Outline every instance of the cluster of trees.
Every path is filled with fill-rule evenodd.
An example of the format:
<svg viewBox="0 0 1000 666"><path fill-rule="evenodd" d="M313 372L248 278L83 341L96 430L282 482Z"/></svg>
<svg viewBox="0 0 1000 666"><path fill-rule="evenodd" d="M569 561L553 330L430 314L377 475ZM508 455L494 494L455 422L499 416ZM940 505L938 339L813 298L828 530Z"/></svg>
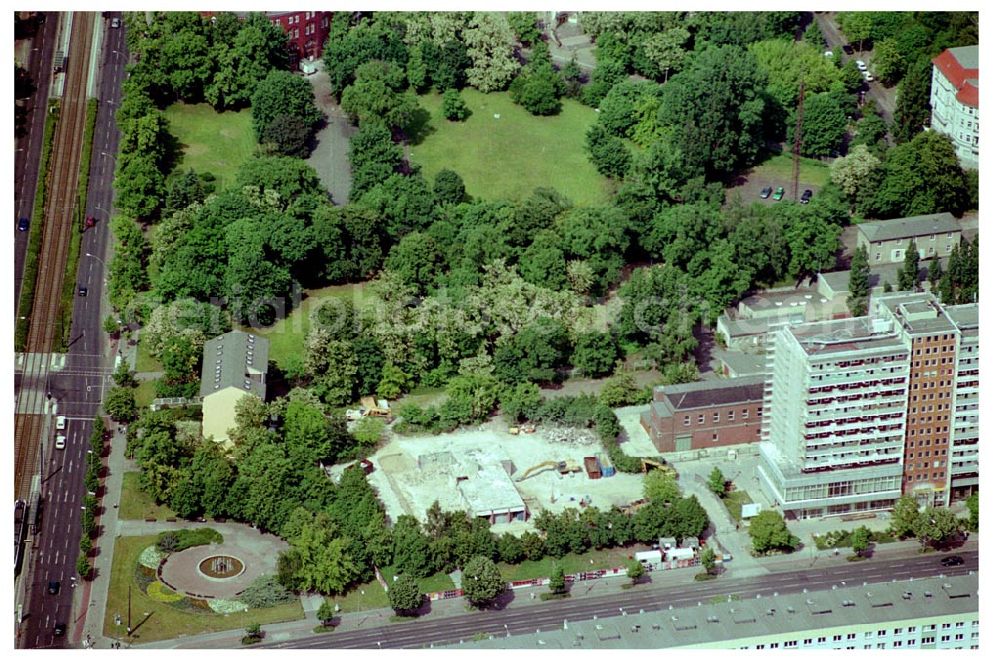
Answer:
<svg viewBox="0 0 1000 666"><path fill-rule="evenodd" d="M890 527L898 538L915 537L926 547L937 547L950 541L962 531L963 525L959 518L946 507L927 507L922 509L914 497L905 496L895 501ZM975 520L978 524L978 514Z"/></svg>
<svg viewBox="0 0 1000 666"><path fill-rule="evenodd" d="M800 539L792 534L788 529L782 516L778 511L770 510L765 510L752 518L749 525L748 532L751 538L753 551L759 554L765 554L776 551L789 551L794 549L801 543Z"/></svg>
<svg viewBox="0 0 1000 666"><path fill-rule="evenodd" d="M126 13L128 47L135 60L128 68L128 78L123 82L122 103L115 117L122 135L115 179L116 205L131 217L154 220L163 205L167 192L166 177L177 158L175 142L169 133L167 123L159 109L175 101L210 103L219 110L244 108L271 71L288 68L287 38L280 27L273 24L261 13L251 14L240 22L232 13L220 13L211 21L194 12L156 12L148 22L146 12Z"/></svg>

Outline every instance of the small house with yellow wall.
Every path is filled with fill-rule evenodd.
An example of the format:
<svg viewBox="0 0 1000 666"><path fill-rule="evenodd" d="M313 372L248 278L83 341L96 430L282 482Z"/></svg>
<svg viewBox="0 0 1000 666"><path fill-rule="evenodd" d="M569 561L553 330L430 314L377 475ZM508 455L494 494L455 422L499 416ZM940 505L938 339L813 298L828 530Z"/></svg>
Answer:
<svg viewBox="0 0 1000 666"><path fill-rule="evenodd" d="M201 378L202 415L202 436L227 445L231 444L228 431L235 426L235 410L237 401L245 395L252 394L264 401L266 389L266 377L270 342L266 338L239 331L232 331L208 340L204 345Z"/></svg>

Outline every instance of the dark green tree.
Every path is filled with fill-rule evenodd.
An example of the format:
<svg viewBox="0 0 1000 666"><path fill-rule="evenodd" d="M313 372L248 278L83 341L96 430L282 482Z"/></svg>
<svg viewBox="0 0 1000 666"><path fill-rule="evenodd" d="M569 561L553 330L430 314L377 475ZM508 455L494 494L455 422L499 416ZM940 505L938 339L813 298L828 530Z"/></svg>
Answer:
<svg viewBox="0 0 1000 666"><path fill-rule="evenodd" d="M882 166L883 177L876 195L874 206L879 217L885 218L914 216L946 211L960 214L967 209L969 201L967 182L950 140L945 136L935 131L922 132L906 143L889 150Z"/></svg>
<svg viewBox="0 0 1000 666"><path fill-rule="evenodd" d="M772 510L765 510L752 518L748 530L751 538L754 551L758 553L766 553L773 550L786 550L794 547L798 541L789 531L780 513Z"/></svg>
<svg viewBox="0 0 1000 666"><path fill-rule="evenodd" d="M706 574L711 576L715 574L716 566L716 552L710 547L706 546L702 551L700 558L700 562L704 569Z"/></svg>
<svg viewBox="0 0 1000 666"><path fill-rule="evenodd" d="M433 186L433 191L435 202L442 205L457 204L464 202L468 197L463 180L459 174L449 169L443 169L435 175Z"/></svg>
<svg viewBox="0 0 1000 666"><path fill-rule="evenodd" d="M601 174L608 177L623 178L629 169L631 164L631 156L623 140L615 136L606 128L599 123L591 126L588 130L586 136L586 144L589 158Z"/></svg>
<svg viewBox="0 0 1000 666"><path fill-rule="evenodd" d="M533 115L554 115L559 113L561 109L562 80L552 64L547 45L539 44L534 49L528 64L510 85L510 94L514 102L522 106Z"/></svg>
<svg viewBox="0 0 1000 666"><path fill-rule="evenodd" d="M391 249L385 263L385 268L397 273L404 283L414 285L423 293L429 290L441 270L442 259L433 238L426 233L412 232L402 238L398 244Z"/></svg>
<svg viewBox="0 0 1000 666"><path fill-rule="evenodd" d="M727 482L721 470L717 467L714 466L708 478L707 485L712 492L720 498L725 496L727 491Z"/></svg>
<svg viewBox="0 0 1000 666"><path fill-rule="evenodd" d="M927 278L930 283L930 290L937 293L940 281L943 275L943 271L939 259L935 253L928 268L928 273Z"/></svg>
<svg viewBox="0 0 1000 666"><path fill-rule="evenodd" d="M327 626L332 620L334 615L333 610L328 600L324 599L323 601L317 610L317 619L321 624L323 626Z"/></svg>
<svg viewBox="0 0 1000 666"><path fill-rule="evenodd" d="M849 285L848 305L853 316L858 317L865 315L868 309L868 301L870 293L870 270L866 246L859 246L852 258Z"/></svg>
<svg viewBox="0 0 1000 666"><path fill-rule="evenodd" d="M354 123L363 124L375 122L385 124L391 128L403 127L407 125L418 107L415 94L406 88L407 81L404 69L394 62L371 61L359 66L355 73L355 80L342 91L341 106Z"/></svg>
<svg viewBox="0 0 1000 666"><path fill-rule="evenodd" d="M565 572L564 567L560 564L556 564L550 577L549 588L551 593L558 595L564 595L566 591Z"/></svg>
<svg viewBox="0 0 1000 666"><path fill-rule="evenodd" d="M645 569L642 563L638 561L633 561L629 563L626 572L633 586L636 585L645 573Z"/></svg>
<svg viewBox="0 0 1000 666"><path fill-rule="evenodd" d="M903 266L897 272L897 286L900 291L911 291L919 289L919 254L914 241L912 239L905 253Z"/></svg>
<svg viewBox="0 0 1000 666"><path fill-rule="evenodd" d="M570 361L573 366L583 372L586 376L593 377L605 376L611 373L619 355L618 345L615 339L610 333L602 332L584 333L577 338Z"/></svg>
<svg viewBox="0 0 1000 666"><path fill-rule="evenodd" d="M507 585L504 581L496 564L484 557L478 556L471 559L462 570L462 588L465 596L473 606L484 607L490 604L507 589Z"/></svg>
<svg viewBox="0 0 1000 666"><path fill-rule="evenodd" d="M115 387L107 391L103 405L104 411L114 420L124 423L128 423L134 420L138 413L134 392L132 389L121 387Z"/></svg>
<svg viewBox="0 0 1000 666"><path fill-rule="evenodd" d="M802 154L811 157L822 157L838 155L847 127L847 115L841 102L839 93L821 93L807 96L803 104L802 133ZM789 132L794 138L795 124L789 123Z"/></svg>
<svg viewBox="0 0 1000 666"><path fill-rule="evenodd" d="M387 592L390 605L398 616L406 616L414 614L423 603L423 595L419 591L416 579L409 574L403 573L390 583Z"/></svg>
<svg viewBox="0 0 1000 666"><path fill-rule="evenodd" d="M978 532L979 522L979 495L978 491L968 497L966 501L966 506L969 511L968 525L970 530Z"/></svg>
<svg viewBox="0 0 1000 666"><path fill-rule="evenodd" d="M348 157L351 168L352 179L351 200L355 201L364 193L376 185L385 181L400 166L402 159L402 148L393 142L391 131L380 123L369 123L361 126L358 132L351 137Z"/></svg>
<svg viewBox="0 0 1000 666"><path fill-rule="evenodd" d="M925 126L929 125L929 112L931 85L931 65L927 57L922 57L909 66L898 88L892 133L897 144L903 144L920 134Z"/></svg>
<svg viewBox="0 0 1000 666"><path fill-rule="evenodd" d="M871 532L866 526L862 525L853 530L851 536L851 546L856 556L860 557L867 551L870 545L872 536Z"/></svg>
<svg viewBox="0 0 1000 666"><path fill-rule="evenodd" d="M903 538L915 534L916 525L920 512L919 503L911 496L906 495L895 501L891 522L891 528L894 535L898 538Z"/></svg>

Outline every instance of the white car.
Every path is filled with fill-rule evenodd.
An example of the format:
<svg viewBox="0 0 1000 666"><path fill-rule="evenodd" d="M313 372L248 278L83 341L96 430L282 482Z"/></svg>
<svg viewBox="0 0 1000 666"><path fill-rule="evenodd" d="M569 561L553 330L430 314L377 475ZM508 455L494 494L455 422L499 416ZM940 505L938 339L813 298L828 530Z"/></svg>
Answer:
<svg viewBox="0 0 1000 666"><path fill-rule="evenodd" d="M57 417L56 426L57 430L64 430L66 426L66 417L61 415Z"/></svg>
<svg viewBox="0 0 1000 666"><path fill-rule="evenodd" d="M863 73L865 81L868 82L873 82L874 80L874 76L868 71L864 71Z"/></svg>
<svg viewBox="0 0 1000 666"><path fill-rule="evenodd" d="M57 435L55 442L55 449L60 450L65 449L66 445L66 437L63 435Z"/></svg>
<svg viewBox="0 0 1000 666"><path fill-rule="evenodd" d="M859 59L855 61L858 69L863 72L867 70L867 67L864 61Z"/></svg>
<svg viewBox="0 0 1000 666"><path fill-rule="evenodd" d="M823 53L824 57L832 58L834 54L833 53L832 51L828 50Z"/></svg>

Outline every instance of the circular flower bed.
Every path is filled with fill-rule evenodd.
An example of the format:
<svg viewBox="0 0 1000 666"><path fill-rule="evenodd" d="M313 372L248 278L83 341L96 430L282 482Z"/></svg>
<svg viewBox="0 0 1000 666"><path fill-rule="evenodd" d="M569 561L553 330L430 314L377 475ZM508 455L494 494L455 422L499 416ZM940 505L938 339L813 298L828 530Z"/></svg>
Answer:
<svg viewBox="0 0 1000 666"><path fill-rule="evenodd" d="M151 545L142 551L138 560L140 564L155 571L158 567L160 563L165 556L165 554L158 550L155 545Z"/></svg>

